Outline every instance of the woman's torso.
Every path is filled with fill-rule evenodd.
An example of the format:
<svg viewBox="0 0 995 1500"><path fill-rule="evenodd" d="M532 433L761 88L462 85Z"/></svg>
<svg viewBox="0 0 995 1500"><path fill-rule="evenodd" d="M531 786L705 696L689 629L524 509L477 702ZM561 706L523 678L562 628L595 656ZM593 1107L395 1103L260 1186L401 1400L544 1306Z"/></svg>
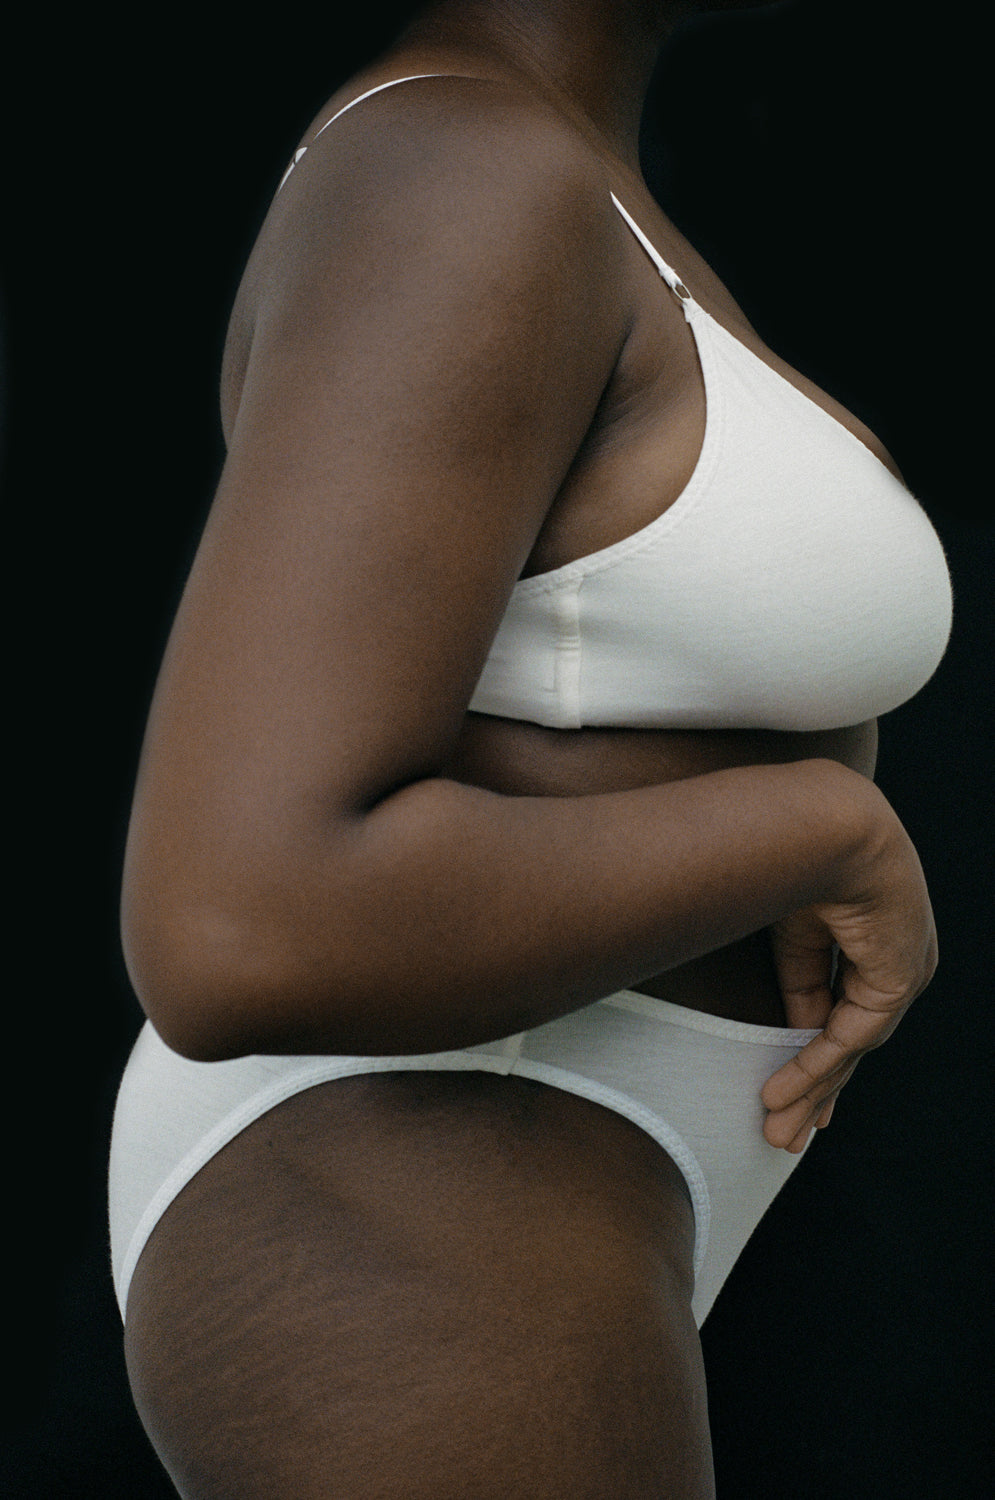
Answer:
<svg viewBox="0 0 995 1500"><path fill-rule="evenodd" d="M706 392L695 341L681 305L633 237L626 270L634 315L627 340L589 431L535 541L521 577L545 574L635 534L666 512L682 494L695 469L706 433ZM468 712L444 775L509 795L573 796L668 782L730 766L827 756L871 776L877 748L874 722L810 733L753 728L713 729L547 728L522 720ZM851 432L897 477L895 465L874 435L839 404L767 349L717 276L662 213L637 175L617 162L612 167L612 187L705 312L759 358ZM709 1013L768 1024L783 1024L783 1010L763 933L633 987ZM223 399L226 427L234 420L246 357L252 287L251 273L239 297L226 351ZM318 118L326 122L342 104L373 85L412 73L454 71L419 58L354 82Z"/></svg>

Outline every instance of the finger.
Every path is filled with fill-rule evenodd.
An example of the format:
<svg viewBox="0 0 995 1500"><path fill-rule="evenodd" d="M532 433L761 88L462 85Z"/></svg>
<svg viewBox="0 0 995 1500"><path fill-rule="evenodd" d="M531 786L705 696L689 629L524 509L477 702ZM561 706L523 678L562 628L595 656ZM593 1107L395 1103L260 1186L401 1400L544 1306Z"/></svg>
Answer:
<svg viewBox="0 0 995 1500"><path fill-rule="evenodd" d="M802 1150L814 1131L827 1125L834 1109L839 1090L835 1089L830 1096L814 1103L809 1099L802 1099L785 1109L768 1113L763 1126L763 1134L769 1145L795 1153Z"/></svg>
<svg viewBox="0 0 995 1500"><path fill-rule="evenodd" d="M776 1149L788 1151L794 1154L802 1149L814 1127L809 1113L801 1126L797 1127L797 1120L789 1120L784 1117L769 1116L764 1127L764 1136L768 1144Z"/></svg>
<svg viewBox="0 0 995 1500"><path fill-rule="evenodd" d="M781 924L772 931L772 954L789 1026L799 1028L822 1028L830 1014L834 1000L832 989L835 946L825 927L807 922L798 917Z"/></svg>
<svg viewBox="0 0 995 1500"><path fill-rule="evenodd" d="M787 1027L797 1029L820 1029L825 1026L833 1008L833 996L828 984L821 983L808 988L788 988L782 984L782 996Z"/></svg>
<svg viewBox="0 0 995 1500"><path fill-rule="evenodd" d="M764 1122L763 1134L769 1144L780 1149L791 1150L800 1137L803 1144L814 1125L814 1108L809 1100L801 1100L783 1110L769 1112Z"/></svg>
<svg viewBox="0 0 995 1500"><path fill-rule="evenodd" d="M801 1154L809 1143L815 1131L814 1123L810 1118L785 1149L792 1154Z"/></svg>
<svg viewBox="0 0 995 1500"><path fill-rule="evenodd" d="M831 1034L827 1027L767 1080L761 1091L762 1100L768 1111L779 1112L803 1101L810 1108L822 1104L827 1094L838 1089L858 1059Z"/></svg>
<svg viewBox="0 0 995 1500"><path fill-rule="evenodd" d="M845 1070L846 1077L866 1052L880 1045L896 1028L907 1005L892 1009L869 1009L846 996L837 1003L821 1033L803 1048L767 1081L761 1094L767 1108L777 1110L804 1096L814 1099L817 1093L826 1096L828 1083L838 1089L846 1079L836 1076Z"/></svg>
<svg viewBox="0 0 995 1500"><path fill-rule="evenodd" d="M786 1149L802 1128L808 1125L814 1128L825 1128L831 1118L837 1097L856 1068L856 1060L849 1060L838 1076L829 1083L813 1084L811 1090L782 1108L769 1109L763 1128L765 1137L771 1145Z"/></svg>

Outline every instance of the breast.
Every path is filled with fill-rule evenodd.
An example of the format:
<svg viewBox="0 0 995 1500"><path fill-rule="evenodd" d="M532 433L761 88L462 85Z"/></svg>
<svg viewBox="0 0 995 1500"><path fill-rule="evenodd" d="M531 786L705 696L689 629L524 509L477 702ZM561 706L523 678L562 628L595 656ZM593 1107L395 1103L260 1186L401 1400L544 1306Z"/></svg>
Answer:
<svg viewBox="0 0 995 1500"><path fill-rule="evenodd" d="M925 684L942 657L951 626L951 588L942 546L924 511L905 487L858 438L709 319L695 330L706 388L708 416L702 453L686 490L657 520L624 540L550 572L523 579L516 585L469 707L477 711L558 728L605 726L641 728L823 730L873 719L904 702Z"/></svg>

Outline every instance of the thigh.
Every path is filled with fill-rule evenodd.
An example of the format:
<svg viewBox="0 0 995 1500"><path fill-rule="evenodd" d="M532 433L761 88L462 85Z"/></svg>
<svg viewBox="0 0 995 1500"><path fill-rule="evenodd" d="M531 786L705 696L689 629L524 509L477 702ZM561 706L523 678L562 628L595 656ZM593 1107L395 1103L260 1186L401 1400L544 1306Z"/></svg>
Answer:
<svg viewBox="0 0 995 1500"><path fill-rule="evenodd" d="M699 1340L690 1313L693 1220L684 1181L669 1157L634 1124L594 1103L528 1080L476 1073L401 1073L335 1080L294 1096L257 1120L208 1163L170 1206L142 1253L129 1295L125 1351L137 1406L160 1456L186 1500L458 1500L605 1500L704 1500L713 1493Z"/></svg>

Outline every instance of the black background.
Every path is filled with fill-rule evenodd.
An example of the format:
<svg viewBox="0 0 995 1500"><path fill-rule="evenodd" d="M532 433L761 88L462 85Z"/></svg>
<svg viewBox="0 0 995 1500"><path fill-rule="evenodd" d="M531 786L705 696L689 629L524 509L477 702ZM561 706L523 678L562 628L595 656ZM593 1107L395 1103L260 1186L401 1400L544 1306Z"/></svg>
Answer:
<svg viewBox="0 0 995 1500"><path fill-rule="evenodd" d="M939 975L885 1049L868 1059L734 1273L704 1330L720 1500L786 1495L807 1500L981 1500L993 1487L983 1462L990 1394L991 1043L987 1010L991 945L992 499L983 441L991 425L981 406L985 278L975 264L983 165L972 113L971 61L981 42L954 6L928 25L891 0L807 0L691 24L668 49L650 99L644 145L648 179L669 212L725 278L765 338L878 430L935 523L949 555L958 607L950 651L934 681L883 723L880 780L918 843L934 894L943 951ZM24 1500L173 1496L130 1407L107 1259L103 1177L115 1086L141 1019L117 954L116 889L131 780L157 661L221 462L216 386L225 322L244 259L282 169L312 115L358 60L326 17L202 7L100 28L83 16L8 50L7 195L5 486L11 599L9 824L27 835L11 847L8 1182L8 1363L15 1385L4 1413L5 1492Z"/></svg>

